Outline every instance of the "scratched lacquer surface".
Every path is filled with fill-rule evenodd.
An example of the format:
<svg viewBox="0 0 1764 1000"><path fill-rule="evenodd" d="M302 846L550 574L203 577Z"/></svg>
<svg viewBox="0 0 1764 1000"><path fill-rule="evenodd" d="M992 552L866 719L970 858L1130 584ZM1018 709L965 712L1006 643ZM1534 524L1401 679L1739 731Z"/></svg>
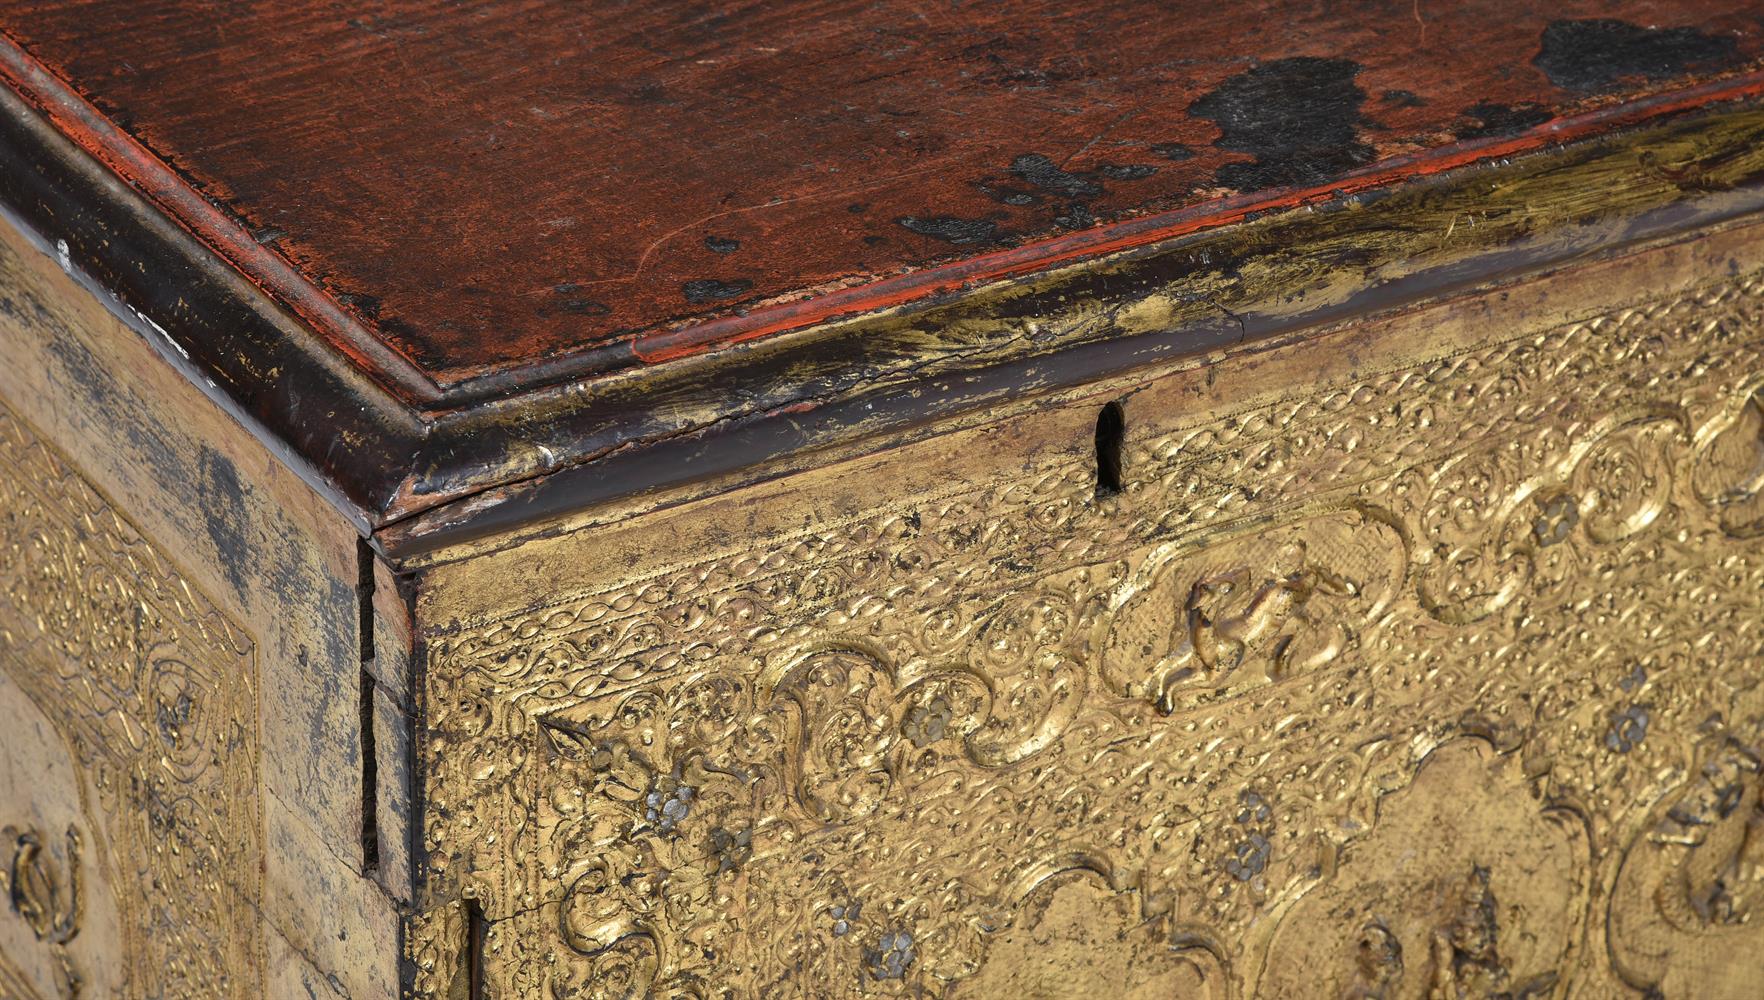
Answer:
<svg viewBox="0 0 1764 1000"><path fill-rule="evenodd" d="M976 275L1005 274L1182 226L1229 217L1356 174L1399 178L1436 169L1458 151L1510 139L1512 151L1572 134L1563 119L1599 115L1662 92L1732 79L1756 68L1762 7L1739 1L1608 2L1146 3L539 3L92 0L0 2L5 72L46 107L68 87L109 122L55 105L63 127L134 182L194 189L197 202L161 203L355 354L346 326L388 345L439 385L564 357L599 370L926 295ZM644 338L688 321L709 321L686 337ZM1148 232L1115 232L1106 223L1156 217Z"/></svg>

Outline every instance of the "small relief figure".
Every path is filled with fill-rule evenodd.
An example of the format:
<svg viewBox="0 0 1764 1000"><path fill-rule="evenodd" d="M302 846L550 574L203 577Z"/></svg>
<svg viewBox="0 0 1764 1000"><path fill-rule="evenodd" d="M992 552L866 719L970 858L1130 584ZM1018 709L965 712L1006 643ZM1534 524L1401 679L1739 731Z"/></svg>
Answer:
<svg viewBox="0 0 1764 1000"><path fill-rule="evenodd" d="M1482 866L1473 866L1471 873L1461 885L1450 922L1434 931L1432 947L1434 970L1431 997L1435 1000L1454 1000L1458 998L1495 996L1504 985L1507 976L1497 953L1498 933L1495 897L1489 887L1489 871Z"/></svg>
<svg viewBox="0 0 1764 1000"><path fill-rule="evenodd" d="M1345 630L1313 613L1312 601L1319 596L1348 597L1359 593L1354 583L1308 560L1302 541L1284 547L1277 565L1295 567L1284 572L1258 574L1244 565L1199 579L1190 588L1181 613L1173 624L1169 645L1171 652L1157 666L1156 704L1165 713L1174 709L1172 693L1185 685L1218 683L1250 658L1264 659L1269 680L1323 664L1339 654L1346 642Z"/></svg>
<svg viewBox="0 0 1764 1000"><path fill-rule="evenodd" d="M1518 1000L1547 994L1557 980L1555 973L1542 973L1515 984L1498 951L1497 901L1490 887L1490 870L1473 864L1470 875L1461 883L1449 923L1435 930L1432 943L1433 975L1428 1000Z"/></svg>
<svg viewBox="0 0 1764 1000"><path fill-rule="evenodd" d="M1322 670L1368 641L1383 610L1401 589L1410 568L1404 539L1383 516L1371 511L1333 511L1194 549L1169 544L1146 551L1119 591L1110 610L1101 664L1102 679L1117 695L1145 701L1166 715L1237 694L1244 690Z"/></svg>
<svg viewBox="0 0 1764 1000"><path fill-rule="evenodd" d="M13 846L12 857L3 874L4 882L0 883L13 913L24 920L37 940L49 946L56 958L60 992L64 1000L77 1000L81 993L82 979L75 969L67 947L79 933L82 904L80 878L81 837L71 825L66 832L66 864L65 879L35 830L21 830L9 826L0 831L0 838Z"/></svg>
<svg viewBox="0 0 1764 1000"><path fill-rule="evenodd" d="M1403 976L1403 951L1401 942L1380 919L1368 922L1362 929L1355 960L1356 982L1350 986L1344 995L1344 1000L1391 1000Z"/></svg>

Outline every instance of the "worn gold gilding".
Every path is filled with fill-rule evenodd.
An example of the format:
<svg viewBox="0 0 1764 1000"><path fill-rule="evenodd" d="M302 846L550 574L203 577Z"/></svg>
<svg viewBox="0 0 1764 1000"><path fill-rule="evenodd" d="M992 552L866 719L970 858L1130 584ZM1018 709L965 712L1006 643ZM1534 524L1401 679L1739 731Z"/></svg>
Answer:
<svg viewBox="0 0 1764 1000"><path fill-rule="evenodd" d="M1127 440L1123 492L1100 492L1088 454L954 468L940 491L883 461L864 466L873 500L854 516L731 526L724 549L656 554L635 575L500 612L443 618L427 634L421 743L427 890L406 942L417 997L463 996L473 975L496 998L687 996L1330 996L1746 996L1752 971L1730 956L1764 943L1751 914L1763 892L1759 749L1764 738L1764 279L1749 271L1564 322L1480 331L1458 343L1416 323L1345 377L1262 395ZM459 570L439 608L504 607L522 587L509 567L562 574L571 547L627 544L587 531L529 555ZM1256 378L1247 356L1217 374Z"/></svg>
<svg viewBox="0 0 1764 1000"><path fill-rule="evenodd" d="M254 902L260 899L264 852L258 770L258 707L254 642L34 429L0 405L0 761L6 764L0 782L0 929L0 996L10 1000L250 998L263 996L264 944Z"/></svg>

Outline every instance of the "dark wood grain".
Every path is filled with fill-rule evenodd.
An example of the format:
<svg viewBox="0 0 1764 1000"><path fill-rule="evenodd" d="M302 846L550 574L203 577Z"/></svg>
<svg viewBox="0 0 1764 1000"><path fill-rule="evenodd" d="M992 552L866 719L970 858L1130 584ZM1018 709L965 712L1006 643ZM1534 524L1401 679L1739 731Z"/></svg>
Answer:
<svg viewBox="0 0 1764 1000"><path fill-rule="evenodd" d="M0 0L6 76L62 128L402 398L427 406L675 357L851 314L916 301L947 289L1189 233L1358 183L1374 186L1597 131L1635 100L1757 70L1764 5L1727 0L1414 3L853 3L831 0L727 4L416 0L345 4L292 0Z"/></svg>

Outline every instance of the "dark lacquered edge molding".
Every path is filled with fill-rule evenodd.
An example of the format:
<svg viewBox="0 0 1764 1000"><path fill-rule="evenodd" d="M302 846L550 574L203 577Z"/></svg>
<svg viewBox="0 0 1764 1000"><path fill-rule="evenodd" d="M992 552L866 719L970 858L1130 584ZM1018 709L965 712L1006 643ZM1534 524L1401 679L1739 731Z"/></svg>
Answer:
<svg viewBox="0 0 1764 1000"><path fill-rule="evenodd" d="M196 384L268 443L395 559L411 558L619 499L727 479L785 455L885 435L1132 369L1397 307L1764 211L1764 107L1737 100L1521 157L1479 161L1431 176L1294 207L1006 280L945 287L905 305L634 369L443 410L421 411L400 400L59 132L15 95L0 87L0 199L11 219L67 265Z"/></svg>
<svg viewBox="0 0 1764 1000"><path fill-rule="evenodd" d="M425 424L268 302L257 290L178 227L172 225L100 165L83 155L10 92L0 87L0 214L43 252L53 258L210 399L244 425L364 533L382 522L375 499L395 490L427 431Z"/></svg>
<svg viewBox="0 0 1764 1000"><path fill-rule="evenodd" d="M742 346L626 379L603 379L570 396L555 420L531 400L513 404L502 433L508 482L426 510L381 532L388 550L413 556L642 493L725 478L780 456L885 435L1029 396L1081 385L1110 375L1412 305L1764 212L1764 108L1740 105L1517 159L1475 165L1441 176L1278 214L1022 279L946 293L931 302ZM465 488L437 466L410 484L414 495L460 495ZM514 465L536 463L522 476Z"/></svg>

